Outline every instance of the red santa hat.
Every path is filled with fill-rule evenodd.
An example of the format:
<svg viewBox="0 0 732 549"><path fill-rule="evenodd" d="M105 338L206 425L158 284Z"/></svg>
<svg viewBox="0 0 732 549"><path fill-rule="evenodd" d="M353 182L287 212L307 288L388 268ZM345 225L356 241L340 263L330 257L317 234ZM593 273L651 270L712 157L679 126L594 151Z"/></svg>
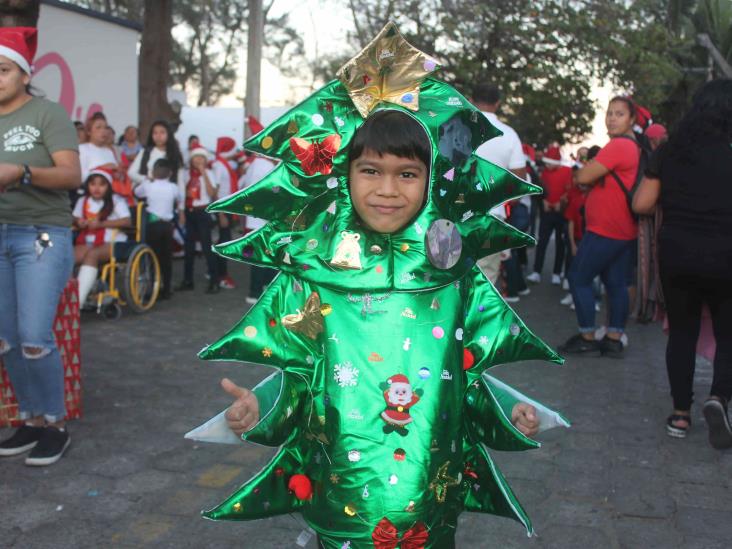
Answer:
<svg viewBox="0 0 732 549"><path fill-rule="evenodd" d="M190 157L191 159L196 156L203 156L207 161L210 160L210 154L206 148L200 146L195 148L190 151Z"/></svg>
<svg viewBox="0 0 732 549"><path fill-rule="evenodd" d="M260 121L254 116L248 115L247 118L247 123L252 134L252 136L262 131L264 128Z"/></svg>
<svg viewBox="0 0 732 549"><path fill-rule="evenodd" d="M523 144L522 145L522 149L524 153L526 160L529 161L534 162L536 158L536 152L533 146L525 143Z"/></svg>
<svg viewBox="0 0 732 549"><path fill-rule="evenodd" d="M663 138L667 136L667 129L661 124L655 123L652 124L646 129L645 134L649 139L659 139Z"/></svg>
<svg viewBox="0 0 732 549"><path fill-rule="evenodd" d="M542 159L545 164L555 166L561 166L561 153L559 147L555 146L549 146L545 151Z"/></svg>
<svg viewBox="0 0 732 549"><path fill-rule="evenodd" d="M99 175L105 178L110 185L113 183L113 173L111 169L100 166L92 169L89 173L87 180L88 182L91 177L95 175Z"/></svg>
<svg viewBox="0 0 732 549"><path fill-rule="evenodd" d="M389 385L398 384L404 384L409 385L409 381L407 377L405 375L401 374L396 374L392 376L387 380L387 381Z"/></svg>
<svg viewBox="0 0 732 549"><path fill-rule="evenodd" d="M217 157L221 156L227 158L231 157L236 155L236 144L235 140L230 137L225 136L217 138L215 154Z"/></svg>
<svg viewBox="0 0 732 549"><path fill-rule="evenodd" d="M4 56L16 63L23 71L30 75L31 73L31 66L37 50L37 29L30 27L8 27L4 28L0 28L0 55Z"/></svg>

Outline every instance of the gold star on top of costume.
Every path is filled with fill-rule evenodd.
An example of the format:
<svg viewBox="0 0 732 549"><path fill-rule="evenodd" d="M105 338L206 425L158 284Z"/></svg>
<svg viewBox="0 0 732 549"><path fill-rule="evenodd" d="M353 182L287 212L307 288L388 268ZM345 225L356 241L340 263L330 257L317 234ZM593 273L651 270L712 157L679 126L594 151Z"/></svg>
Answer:
<svg viewBox="0 0 732 549"><path fill-rule="evenodd" d="M357 55L349 61L338 71L337 76L346 88L355 106L364 118L381 102L390 102L414 111L419 109L419 88L424 79L439 66L436 61L407 42L398 30L394 22L389 22L369 44Z"/></svg>

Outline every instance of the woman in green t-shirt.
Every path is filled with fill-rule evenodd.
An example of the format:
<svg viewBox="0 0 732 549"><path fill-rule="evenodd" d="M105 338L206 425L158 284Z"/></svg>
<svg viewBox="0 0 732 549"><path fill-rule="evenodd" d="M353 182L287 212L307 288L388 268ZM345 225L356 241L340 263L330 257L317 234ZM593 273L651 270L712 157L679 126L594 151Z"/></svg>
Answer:
<svg viewBox="0 0 732 549"><path fill-rule="evenodd" d="M73 263L71 235L71 215L67 191L77 188L81 181L76 132L65 111L58 104L31 95L28 90L37 37L35 28L0 28L0 201L0 345L0 353L18 399L20 418L25 422L10 438L0 443L0 457L18 455L30 450L26 465L50 465L60 459L71 440L63 422L65 415L63 373L61 358L52 333L52 327L59 297L71 274Z"/></svg>

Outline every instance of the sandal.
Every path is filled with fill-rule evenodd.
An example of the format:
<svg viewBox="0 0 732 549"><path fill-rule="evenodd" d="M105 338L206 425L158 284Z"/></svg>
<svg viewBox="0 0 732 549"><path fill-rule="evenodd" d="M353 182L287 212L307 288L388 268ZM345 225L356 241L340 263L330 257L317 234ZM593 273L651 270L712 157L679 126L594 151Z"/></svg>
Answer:
<svg viewBox="0 0 732 549"><path fill-rule="evenodd" d="M703 413L709 428L709 441L712 447L719 449L732 448L732 429L728 417L727 403L718 397L710 396L706 401L703 407Z"/></svg>
<svg viewBox="0 0 732 549"><path fill-rule="evenodd" d="M667 418L666 427L667 433L670 437L682 439L686 437L688 429L691 427L691 419L690 415L672 414ZM687 422L687 426L683 427L673 424L679 421L683 421Z"/></svg>

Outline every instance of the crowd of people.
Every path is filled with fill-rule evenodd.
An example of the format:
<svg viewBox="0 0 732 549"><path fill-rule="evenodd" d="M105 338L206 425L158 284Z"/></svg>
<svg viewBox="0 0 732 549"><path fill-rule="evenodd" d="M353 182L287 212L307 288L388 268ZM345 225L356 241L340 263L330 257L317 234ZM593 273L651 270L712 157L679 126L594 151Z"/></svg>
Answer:
<svg viewBox="0 0 732 549"><path fill-rule="evenodd" d="M236 283L229 274L226 260L213 253L211 244L231 241L233 229L237 226L245 232L262 226L258 220L242 218L238 220L227 214L208 214L205 209L214 201L255 182L273 168L273 163L265 158L255 158L242 152L231 137L224 136L217 139L215 150L211 151L203 147L195 134L190 137L185 148L180 146L169 123L163 120L154 121L143 145L136 126L128 126L118 141L114 140L115 133L102 112L96 112L86 122L76 121L83 185L70 195L74 210L74 226L79 232L77 246L85 244L88 249L78 275L81 301L85 302L96 280L99 262L109 259L109 242L125 241L124 232L108 230L130 227L130 208L143 199L146 206L147 240L157 255L161 268L161 282L160 299L169 299L175 291L189 291L194 289L194 266L199 249L206 260L207 293L216 293L223 289L236 289ZM270 271L265 268L251 286L247 301L254 302L270 277ZM177 285L172 284L172 260L176 255L184 258L183 278ZM108 229L103 233L97 226Z"/></svg>
<svg viewBox="0 0 732 549"><path fill-rule="evenodd" d="M493 86L476 86L471 100L503 134L479 147L476 154L542 187L542 195L517 199L495 208L491 213L517 229L538 236L531 269L526 249L516 249L482 259L478 265L511 304L530 294L530 284L541 284L549 242L554 238L554 255L549 282L568 291L560 303L575 309L578 329L559 349L563 354L622 358L628 343L625 328L637 297L638 215L654 214L659 227L659 270L669 325L667 362L674 407L666 426L668 434L682 439L690 427L695 349L706 306L716 342L714 382L704 408L713 447L732 447L727 405L732 393L732 318L730 220L732 216L732 198L724 184L732 179L732 93L729 80L709 83L699 93L691 110L671 135L628 97L616 96L609 103L605 117L609 140L604 146L580 147L572 158L564 159L558 142L539 147L523 144L514 130L499 118L500 91ZM63 371L51 330L57 297L75 270L82 304L97 282L99 267L109 259L111 241L124 242L138 202L146 203L147 240L161 262L161 300L194 288L196 259L199 249L206 260L207 294L237 288L224 259L212 253L212 242L229 242L236 233L259 229L265 221L206 212L211 202L257 182L275 167L269 159L244 154L230 137L221 136L210 151L194 136L181 148L168 121L154 121L143 141L136 126L127 126L118 139L102 111L73 124L59 105L29 93L30 67L35 49L35 31L2 29L5 55L0 56L0 113L6 142L0 156L0 285L13 291L0 291L0 352L18 397L22 427L0 445L0 457L29 452L28 465L47 465L59 459L71 441L64 422ZM271 270L252 267L247 302L255 302L273 275ZM173 257L183 255L183 278L173 286ZM595 317L603 302L607 305L607 325L598 328Z"/></svg>

